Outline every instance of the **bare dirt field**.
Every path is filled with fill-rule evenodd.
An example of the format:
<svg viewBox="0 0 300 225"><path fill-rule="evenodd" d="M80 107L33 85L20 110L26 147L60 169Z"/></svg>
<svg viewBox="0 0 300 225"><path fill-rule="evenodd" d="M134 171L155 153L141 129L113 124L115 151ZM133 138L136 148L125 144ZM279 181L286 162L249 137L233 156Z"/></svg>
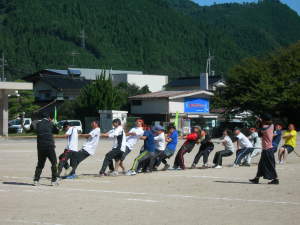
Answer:
<svg viewBox="0 0 300 225"><path fill-rule="evenodd" d="M254 177L258 166L253 164L250 168L235 168L227 167L234 161L234 156L225 159L223 169L193 169L195 170L157 172L129 177L125 176L99 178L94 176L98 173L105 154L111 147L111 142L107 140L101 140L96 155L87 159L80 164L77 173L80 178L73 180L63 180L58 187L49 187L50 165L48 161L43 173L42 185L37 187L32 186L32 178L37 160L35 139L1 140L0 143L0 224L10 224L77 225L101 224L106 225L186 225L275 225L279 224L298 225L300 220L300 158L293 153L289 155L287 164L277 166L280 182L278 186L268 185L264 179L260 185L249 184L248 179ZM125 164L128 169L138 153L138 148L127 157ZM198 150L197 146L191 153L186 155L186 163L189 167ZM56 140L57 155L61 153L65 145L65 140ZM219 144L210 156L210 163L215 151L220 150ZM252 162L257 163L258 157ZM300 153L299 147L295 149ZM173 163L174 157L169 162Z"/></svg>

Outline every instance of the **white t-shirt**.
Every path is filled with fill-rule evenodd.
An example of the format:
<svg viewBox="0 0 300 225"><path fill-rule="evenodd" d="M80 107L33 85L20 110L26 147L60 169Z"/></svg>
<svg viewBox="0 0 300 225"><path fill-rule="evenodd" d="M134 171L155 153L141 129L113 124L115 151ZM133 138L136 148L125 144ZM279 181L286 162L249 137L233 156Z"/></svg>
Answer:
<svg viewBox="0 0 300 225"><path fill-rule="evenodd" d="M118 126L117 128L114 128L108 132L110 138L114 138L113 145L112 149L119 149L124 152L125 152L126 148L126 135L124 131L122 126Z"/></svg>
<svg viewBox="0 0 300 225"><path fill-rule="evenodd" d="M253 146L249 139L242 133L241 133L235 137L239 138L238 139L238 142L241 149L246 148L252 148Z"/></svg>
<svg viewBox="0 0 300 225"><path fill-rule="evenodd" d="M134 127L136 128L132 128L129 132L130 133L134 133L137 135L133 136L127 136L126 145L131 151L136 143L137 143L141 136L143 136L144 131L142 127Z"/></svg>
<svg viewBox="0 0 300 225"><path fill-rule="evenodd" d="M89 153L90 155L94 155L96 151L97 146L99 141L100 135L100 128L96 128L94 129L89 133L90 137L87 140L85 144L84 146L83 144L83 149Z"/></svg>
<svg viewBox="0 0 300 225"><path fill-rule="evenodd" d="M154 137L155 143L155 149L158 150L162 151L165 150L165 143L166 143L165 139L165 135L162 131L162 133Z"/></svg>
<svg viewBox="0 0 300 225"><path fill-rule="evenodd" d="M257 132L252 133L249 137L249 141L250 140L252 144L255 149L262 149L262 147L261 138L259 137Z"/></svg>
<svg viewBox="0 0 300 225"><path fill-rule="evenodd" d="M77 152L78 150L78 131L76 127L69 127L69 128L65 134L66 135L68 135L67 144L66 149Z"/></svg>
<svg viewBox="0 0 300 225"><path fill-rule="evenodd" d="M222 141L224 143L225 149L225 150L229 150L233 152L235 151L234 145L230 137L229 136L225 136Z"/></svg>

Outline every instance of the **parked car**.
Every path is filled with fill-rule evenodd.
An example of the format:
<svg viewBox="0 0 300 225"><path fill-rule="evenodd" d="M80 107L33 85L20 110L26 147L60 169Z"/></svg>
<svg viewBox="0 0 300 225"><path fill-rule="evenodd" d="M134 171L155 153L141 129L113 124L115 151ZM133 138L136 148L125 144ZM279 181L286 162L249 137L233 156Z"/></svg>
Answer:
<svg viewBox="0 0 300 225"><path fill-rule="evenodd" d="M13 120L9 121L8 125L9 127L9 132L12 133L23 133L25 128L25 130L30 130L31 128L32 121L31 118L25 118L23 119L23 124L21 124L22 122L22 120L20 118Z"/></svg>
<svg viewBox="0 0 300 225"><path fill-rule="evenodd" d="M64 123L67 122L71 125L69 126L73 126L76 127L79 133L82 133L83 129L82 128L82 124L80 120L63 120L58 122L58 126L59 126L61 130L62 128Z"/></svg>

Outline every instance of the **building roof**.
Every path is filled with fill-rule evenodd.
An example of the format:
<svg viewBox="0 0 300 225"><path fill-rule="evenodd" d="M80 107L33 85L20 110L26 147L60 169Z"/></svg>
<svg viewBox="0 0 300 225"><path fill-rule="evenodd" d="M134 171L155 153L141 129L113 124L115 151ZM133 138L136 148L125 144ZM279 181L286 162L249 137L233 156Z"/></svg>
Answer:
<svg viewBox="0 0 300 225"><path fill-rule="evenodd" d="M144 94L128 97L132 100L139 99L161 99L165 98L170 99L175 99L179 98L190 97L196 95L202 95L211 96L215 95L211 92L202 90L193 90L189 91L162 91Z"/></svg>
<svg viewBox="0 0 300 225"><path fill-rule="evenodd" d="M90 81L84 79L74 78L65 77L51 76L42 76L39 80L48 84L54 88L58 90L69 89L80 89L90 83Z"/></svg>
<svg viewBox="0 0 300 225"><path fill-rule="evenodd" d="M167 87L190 87L199 86L200 88L200 76L198 77L182 77L172 81L167 84ZM209 86L211 86L217 82L222 80L222 77L218 76L210 76L208 77L209 82Z"/></svg>
<svg viewBox="0 0 300 225"><path fill-rule="evenodd" d="M132 74L141 75L144 73L141 71L135 71L117 70L112 70L98 69L80 68L69 68L69 70L76 70L81 72L81 76L85 78L85 79L92 80L96 80L97 76L99 76L103 73L107 76L111 75L128 74Z"/></svg>

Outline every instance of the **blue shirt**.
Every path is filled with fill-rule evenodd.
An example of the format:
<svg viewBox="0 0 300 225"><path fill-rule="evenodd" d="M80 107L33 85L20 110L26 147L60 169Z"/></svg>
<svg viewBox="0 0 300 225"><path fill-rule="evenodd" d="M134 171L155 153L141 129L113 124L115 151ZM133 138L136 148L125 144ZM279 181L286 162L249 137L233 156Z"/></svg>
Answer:
<svg viewBox="0 0 300 225"><path fill-rule="evenodd" d="M167 144L166 148L167 148L174 151L176 150L176 148L178 140L178 133L176 129L175 131L171 132L173 133L169 135L171 136L167 136L173 140Z"/></svg>
<svg viewBox="0 0 300 225"><path fill-rule="evenodd" d="M272 143L273 147L277 148L280 142L282 134L282 131L280 130L275 130L274 133L276 136L273 137Z"/></svg>
<svg viewBox="0 0 300 225"><path fill-rule="evenodd" d="M145 133L142 135L147 137L144 141L144 149L149 152L155 152L155 145L154 136L152 132L152 131L147 130L143 132Z"/></svg>

